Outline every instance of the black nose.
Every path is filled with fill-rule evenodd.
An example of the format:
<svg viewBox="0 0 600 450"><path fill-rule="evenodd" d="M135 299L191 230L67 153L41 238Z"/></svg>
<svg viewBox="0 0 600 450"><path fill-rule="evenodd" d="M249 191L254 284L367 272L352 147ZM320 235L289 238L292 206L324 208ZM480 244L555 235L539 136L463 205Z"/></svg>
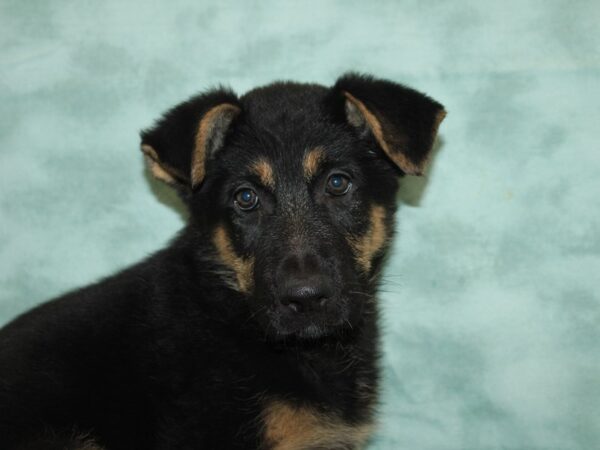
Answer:
<svg viewBox="0 0 600 450"><path fill-rule="evenodd" d="M314 276L304 279L300 279L292 280L284 286L280 300L281 304L285 307L296 313L311 312L317 311L323 307L331 297L333 293L333 289L331 284L327 278L320 276Z"/></svg>

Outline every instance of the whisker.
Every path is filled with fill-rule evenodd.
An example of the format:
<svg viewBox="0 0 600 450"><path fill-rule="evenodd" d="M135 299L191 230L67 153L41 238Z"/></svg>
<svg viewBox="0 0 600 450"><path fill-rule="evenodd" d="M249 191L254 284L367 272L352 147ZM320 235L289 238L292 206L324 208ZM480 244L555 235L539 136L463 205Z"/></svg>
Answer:
<svg viewBox="0 0 600 450"><path fill-rule="evenodd" d="M263 306L249 316L243 323L245 324L258 314L263 311L266 310L266 306Z"/></svg>

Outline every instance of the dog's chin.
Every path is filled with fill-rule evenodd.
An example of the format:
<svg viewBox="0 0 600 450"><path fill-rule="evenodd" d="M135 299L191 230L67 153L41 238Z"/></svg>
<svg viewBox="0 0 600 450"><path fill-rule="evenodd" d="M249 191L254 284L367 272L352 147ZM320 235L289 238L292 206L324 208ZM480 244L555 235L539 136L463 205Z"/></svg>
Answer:
<svg viewBox="0 0 600 450"><path fill-rule="evenodd" d="M336 302L331 302L323 311L315 311L299 312L287 307L282 307L280 302L274 301L268 308L264 308L255 316L255 320L267 339L273 341L313 341L339 337L354 329L356 326L351 318L352 312L344 299L340 299Z"/></svg>

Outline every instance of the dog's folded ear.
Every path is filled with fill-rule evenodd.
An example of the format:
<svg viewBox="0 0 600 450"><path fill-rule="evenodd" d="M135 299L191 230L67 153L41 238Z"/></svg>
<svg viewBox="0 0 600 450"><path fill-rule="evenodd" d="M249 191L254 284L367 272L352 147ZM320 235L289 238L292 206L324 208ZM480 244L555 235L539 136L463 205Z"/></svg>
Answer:
<svg viewBox="0 0 600 450"><path fill-rule="evenodd" d="M342 108L345 120L357 130L362 137L372 136L387 155L405 174L421 175L426 167L439 125L444 118L446 113L442 105L425 95L396 83L367 76L354 74L347 74L338 79L332 90L333 98L338 109Z"/></svg>
<svg viewBox="0 0 600 450"><path fill-rule="evenodd" d="M152 128L142 131L141 136L141 146L154 176L170 184L193 189L201 184L206 172L206 165L223 145L232 122L241 111L239 100L233 92L222 87L194 97L166 112Z"/></svg>

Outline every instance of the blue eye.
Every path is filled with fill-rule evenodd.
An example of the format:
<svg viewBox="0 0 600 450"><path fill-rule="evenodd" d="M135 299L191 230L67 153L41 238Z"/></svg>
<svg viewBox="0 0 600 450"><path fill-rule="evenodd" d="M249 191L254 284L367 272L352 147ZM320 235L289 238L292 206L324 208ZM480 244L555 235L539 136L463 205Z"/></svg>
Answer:
<svg viewBox="0 0 600 450"><path fill-rule="evenodd" d="M334 174L329 177L326 188L327 192L332 195L339 196L346 194L349 190L352 184L350 180L347 176L340 174Z"/></svg>
<svg viewBox="0 0 600 450"><path fill-rule="evenodd" d="M249 211L257 207L259 199L255 191L251 189L247 188L243 188L238 190L235 194L234 199L234 204L240 209L244 211Z"/></svg>

